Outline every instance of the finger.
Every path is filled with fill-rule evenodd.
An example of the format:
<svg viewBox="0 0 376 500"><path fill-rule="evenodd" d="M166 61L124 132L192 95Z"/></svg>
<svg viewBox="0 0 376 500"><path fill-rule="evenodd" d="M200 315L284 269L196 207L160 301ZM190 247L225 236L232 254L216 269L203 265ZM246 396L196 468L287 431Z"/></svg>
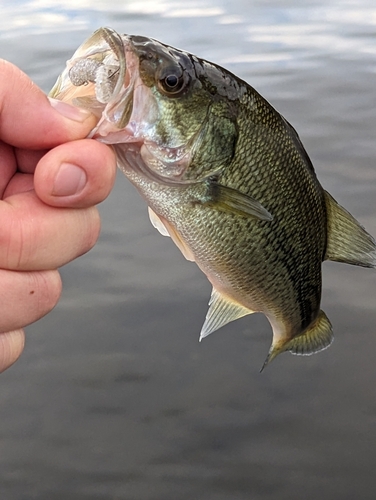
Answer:
<svg viewBox="0 0 376 500"><path fill-rule="evenodd" d="M35 150L16 148L14 151L16 157L17 167L18 170L24 173L30 173L30 174L34 173L36 167L41 158L46 154L48 150Z"/></svg>
<svg viewBox="0 0 376 500"><path fill-rule="evenodd" d="M59 273L54 270L50 271L32 272L21 272L11 271L0 269L0 332L5 332L19 329L28 325L36 321L41 318L54 308L60 297L62 287Z"/></svg>
<svg viewBox="0 0 376 500"><path fill-rule="evenodd" d="M35 149L48 149L68 141L86 137L98 120L92 114L59 101L50 101L44 93L21 71L17 67L6 61L0 59L0 73L2 77L0 91L0 137L6 142L17 147Z"/></svg>
<svg viewBox="0 0 376 500"><path fill-rule="evenodd" d="M12 178L4 192L3 197L5 198L9 197L13 195L33 190L34 188L34 176L31 174L23 174L17 172Z"/></svg>
<svg viewBox="0 0 376 500"><path fill-rule="evenodd" d="M10 180L16 171L17 167L15 156L13 148L4 142L0 141L0 198L2 198L5 190Z"/></svg>
<svg viewBox="0 0 376 500"><path fill-rule="evenodd" d="M22 352L24 347L25 342L25 338L24 331L21 329L13 331L0 334L0 372L2 372L8 368L18 359Z"/></svg>
<svg viewBox="0 0 376 500"><path fill-rule="evenodd" d="M0 219L1 223L0 240L0 269L33 271L38 270L51 270L59 267L88 251L95 243L98 237L100 229L100 220L96 207L81 209L65 209L50 207L42 202L33 191L11 196L0 203Z"/></svg>
<svg viewBox="0 0 376 500"><path fill-rule="evenodd" d="M36 193L46 204L58 207L88 207L101 202L107 197L114 184L116 172L116 162L114 154L110 147L90 139L86 139L61 145L48 152L39 162L35 171L34 184Z"/></svg>

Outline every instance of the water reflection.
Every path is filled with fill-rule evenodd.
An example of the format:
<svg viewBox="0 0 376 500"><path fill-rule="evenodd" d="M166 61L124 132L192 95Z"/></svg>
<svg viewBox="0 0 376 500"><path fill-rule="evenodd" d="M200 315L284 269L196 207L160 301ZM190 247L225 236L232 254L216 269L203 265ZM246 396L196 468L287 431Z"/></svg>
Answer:
<svg viewBox="0 0 376 500"><path fill-rule="evenodd" d="M0 377L0 497L9 500L67 498L71 499L178 500L201 498L220 500L354 499L373 500L375 488L376 421L374 353L376 349L375 274L370 271L331 263L325 264L323 307L334 324L336 341L329 351L307 359L283 355L261 377L258 372L270 342L270 327L261 315L245 318L198 344L198 335L206 310L211 287L194 265L185 261L167 238L160 237L149 224L144 203L120 174L114 192L101 207L103 226L101 239L94 251L63 269L64 297L54 312L28 330L28 345L20 362ZM298 130L324 186L376 235L375 56L376 49L374 0L311 1L299 4L289 1L144 1L3 1L0 22L0 55L18 64L48 91L67 59L86 36L101 25L111 26L118 31L145 34L223 64L250 82L278 108Z"/></svg>
<svg viewBox="0 0 376 500"><path fill-rule="evenodd" d="M163 14L165 17L169 17L173 18L177 17L181 17L185 18L190 17L210 17L223 15L226 12L220 8L206 8L201 5L201 6L186 8L169 9Z"/></svg>

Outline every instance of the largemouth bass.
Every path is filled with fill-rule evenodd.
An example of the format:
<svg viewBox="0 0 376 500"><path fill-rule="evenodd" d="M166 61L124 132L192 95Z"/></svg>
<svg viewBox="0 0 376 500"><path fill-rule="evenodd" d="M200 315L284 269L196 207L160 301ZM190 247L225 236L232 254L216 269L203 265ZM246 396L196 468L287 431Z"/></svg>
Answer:
<svg viewBox="0 0 376 500"><path fill-rule="evenodd" d="M325 349L332 343L333 335L331 323L320 307L322 283L322 263L325 259L372 268L376 268L376 245L374 240L357 221L324 190L317 179L313 166L294 128L251 86L225 69L188 53L143 36L120 35L106 27L95 32L75 53L52 90L51 96L89 109L98 116L98 124L89 136L113 146L121 169L147 202L151 221L162 234L170 236L186 258L197 263L213 286L208 312L200 336L200 340L227 323L254 312L264 312L272 327L274 337L264 366L283 351L306 355Z"/></svg>

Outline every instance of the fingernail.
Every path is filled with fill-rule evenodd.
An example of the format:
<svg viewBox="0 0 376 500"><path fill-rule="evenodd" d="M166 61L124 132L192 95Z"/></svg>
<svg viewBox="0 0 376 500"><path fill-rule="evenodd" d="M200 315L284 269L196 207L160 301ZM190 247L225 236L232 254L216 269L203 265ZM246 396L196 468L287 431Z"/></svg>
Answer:
<svg viewBox="0 0 376 500"><path fill-rule="evenodd" d="M63 163L60 167L56 175L53 188L52 195L57 196L69 196L77 194L82 191L86 183L87 179L85 171L81 168L73 164Z"/></svg>
<svg viewBox="0 0 376 500"><path fill-rule="evenodd" d="M83 122L93 113L85 109L76 107L69 104L65 102L49 97L50 102L52 107L62 115L65 117L74 121Z"/></svg>

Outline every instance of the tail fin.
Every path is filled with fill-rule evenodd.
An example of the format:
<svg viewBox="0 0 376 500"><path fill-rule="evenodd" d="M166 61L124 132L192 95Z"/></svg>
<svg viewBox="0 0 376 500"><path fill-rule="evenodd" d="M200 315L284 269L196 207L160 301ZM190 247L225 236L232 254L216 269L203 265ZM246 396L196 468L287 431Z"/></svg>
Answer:
<svg viewBox="0 0 376 500"><path fill-rule="evenodd" d="M325 259L371 268L376 268L376 243L374 239L360 224L354 217L335 201L329 193L325 192L325 196L327 212L327 245Z"/></svg>
<svg viewBox="0 0 376 500"><path fill-rule="evenodd" d="M332 325L324 312L321 309L315 321L302 333L289 340L284 341L276 345L272 345L270 349L261 371L279 354L285 351L289 351L293 354L300 355L310 355L325 349L329 347L333 341L333 336Z"/></svg>

